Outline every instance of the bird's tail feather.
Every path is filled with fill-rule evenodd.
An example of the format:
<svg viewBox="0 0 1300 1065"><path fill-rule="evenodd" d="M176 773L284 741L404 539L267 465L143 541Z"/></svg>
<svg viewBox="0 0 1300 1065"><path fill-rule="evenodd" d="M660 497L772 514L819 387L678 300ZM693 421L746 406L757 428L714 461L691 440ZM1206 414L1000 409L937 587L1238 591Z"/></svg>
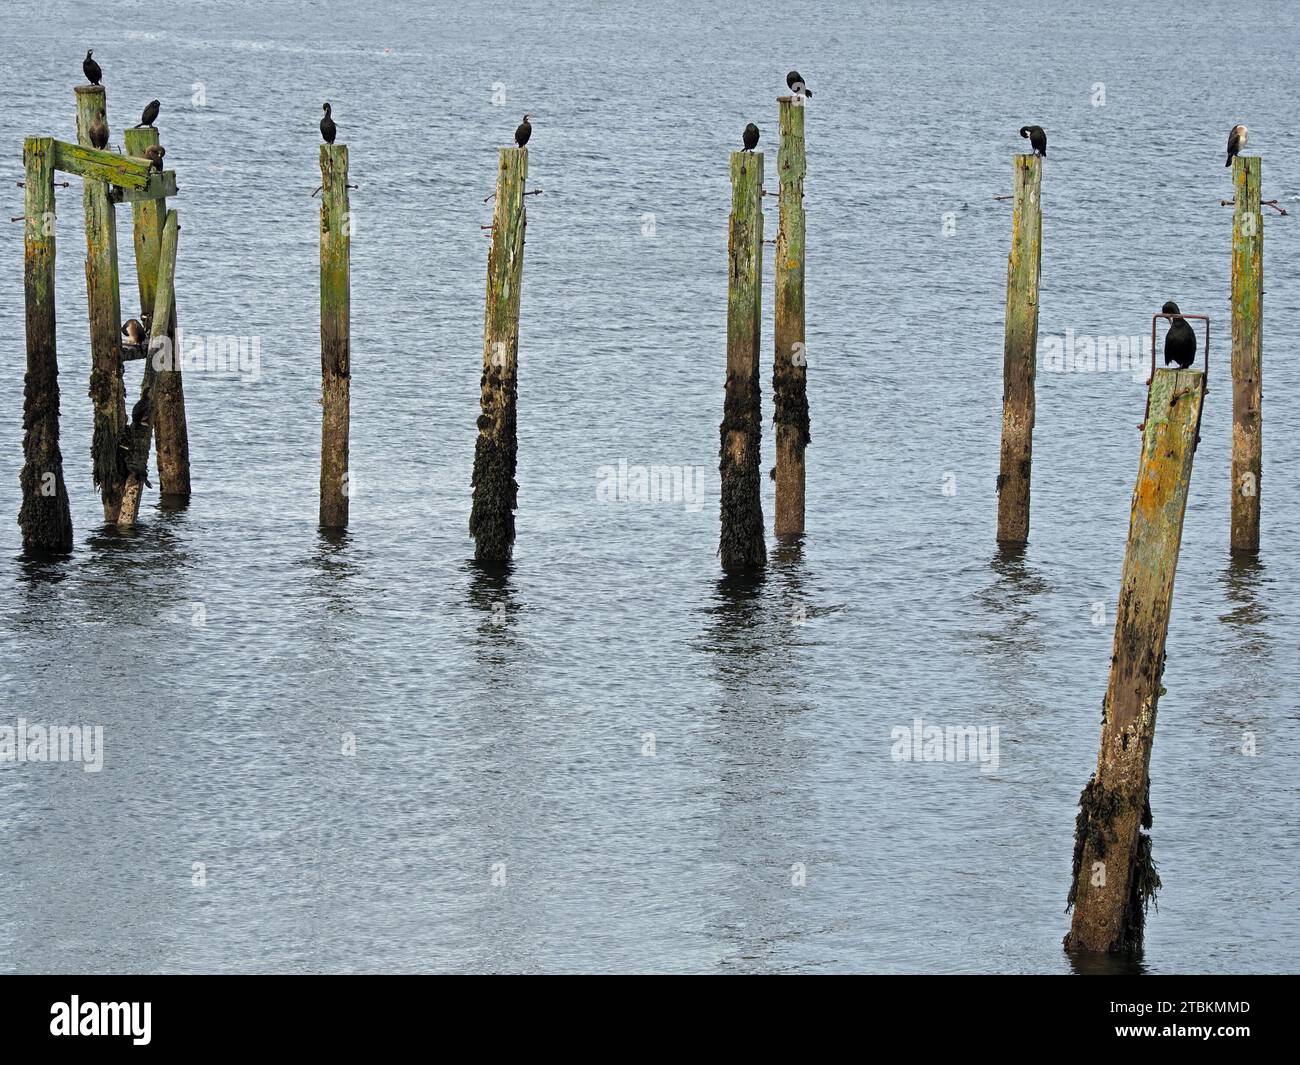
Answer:
<svg viewBox="0 0 1300 1065"><path fill-rule="evenodd" d="M1232 157L1230 154L1225 162L1225 167L1230 167L1232 163Z"/></svg>

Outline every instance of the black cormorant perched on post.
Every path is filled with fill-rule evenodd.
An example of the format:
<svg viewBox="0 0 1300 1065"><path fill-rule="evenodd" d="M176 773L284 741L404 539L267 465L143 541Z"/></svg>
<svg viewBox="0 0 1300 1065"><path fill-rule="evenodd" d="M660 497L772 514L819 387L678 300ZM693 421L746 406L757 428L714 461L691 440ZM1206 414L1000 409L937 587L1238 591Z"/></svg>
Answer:
<svg viewBox="0 0 1300 1065"><path fill-rule="evenodd" d="M123 325L121 331L131 345L138 347L143 345L146 339L146 334L144 328L139 320L135 318L130 318Z"/></svg>
<svg viewBox="0 0 1300 1065"><path fill-rule="evenodd" d="M145 387L142 391L140 398L133 406L131 414L133 424L147 424L149 412L149 388Z"/></svg>
<svg viewBox="0 0 1300 1065"><path fill-rule="evenodd" d="M1197 347L1197 341L1195 332L1186 320L1181 317L1177 317L1180 313L1178 305L1172 301L1167 301L1162 308L1162 313L1177 316L1172 319L1165 341L1164 362L1166 366L1175 364L1181 369L1187 369L1195 359Z"/></svg>
<svg viewBox="0 0 1300 1065"><path fill-rule="evenodd" d="M161 174L163 159L166 153L164 147L159 144L147 146L144 150L144 156L150 161L151 167Z"/></svg>
<svg viewBox="0 0 1300 1065"><path fill-rule="evenodd" d="M140 123L135 128L153 127L153 124L159 113L160 107L160 101L154 98L145 108L142 114Z"/></svg>
<svg viewBox="0 0 1300 1065"><path fill-rule="evenodd" d="M1240 150L1246 146L1248 138L1248 129L1246 125L1238 124L1231 129L1228 140L1225 167L1231 166L1233 158L1239 154Z"/></svg>
<svg viewBox="0 0 1300 1065"><path fill-rule="evenodd" d="M1042 127L1032 125L1023 127L1019 131L1019 136L1029 139L1034 154L1047 158L1047 139L1046 134Z"/></svg>
<svg viewBox="0 0 1300 1065"><path fill-rule="evenodd" d="M331 106L327 101L323 105L324 116L320 122L320 131L325 143L334 145L337 131L336 125L332 118L332 111Z"/></svg>
<svg viewBox="0 0 1300 1065"><path fill-rule="evenodd" d="M522 148L526 146L531 136L532 129L529 114L525 114L521 123L517 128L515 132L515 142L518 147Z"/></svg>
<svg viewBox="0 0 1300 1065"><path fill-rule="evenodd" d="M787 75L787 86L797 95L804 95L811 99L811 92L807 87L801 75L796 71L792 70Z"/></svg>
<svg viewBox="0 0 1300 1065"><path fill-rule="evenodd" d="M743 135L744 152L752 152L759 142L760 133L759 128L752 122L746 126Z"/></svg>
<svg viewBox="0 0 1300 1065"><path fill-rule="evenodd" d="M99 110L88 131L90 141L93 147L103 150L107 147L109 136L108 128L106 124L104 110Z"/></svg>
<svg viewBox="0 0 1300 1065"><path fill-rule="evenodd" d="M93 60L93 51L88 49L83 65L83 71L90 85L97 85L101 84L102 72L101 68L97 62Z"/></svg>

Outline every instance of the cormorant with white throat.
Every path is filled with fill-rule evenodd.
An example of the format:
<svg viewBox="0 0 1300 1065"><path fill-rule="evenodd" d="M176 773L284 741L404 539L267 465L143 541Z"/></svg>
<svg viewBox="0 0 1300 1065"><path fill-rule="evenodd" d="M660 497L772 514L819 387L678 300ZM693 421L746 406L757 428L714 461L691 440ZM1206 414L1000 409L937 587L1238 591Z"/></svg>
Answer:
<svg viewBox="0 0 1300 1065"><path fill-rule="evenodd" d="M1020 136L1029 140L1034 153L1046 159L1047 153L1047 137L1043 128L1037 125L1023 126L1019 131Z"/></svg>

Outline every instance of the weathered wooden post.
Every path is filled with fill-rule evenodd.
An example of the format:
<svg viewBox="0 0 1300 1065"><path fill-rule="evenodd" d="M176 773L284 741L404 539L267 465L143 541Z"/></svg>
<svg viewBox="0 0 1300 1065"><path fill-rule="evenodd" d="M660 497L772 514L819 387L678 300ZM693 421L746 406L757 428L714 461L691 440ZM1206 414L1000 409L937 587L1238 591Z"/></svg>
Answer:
<svg viewBox="0 0 1300 1065"><path fill-rule="evenodd" d="M170 309L169 346L164 353L170 358L150 359L146 371L152 409L152 431L155 444L161 496L187 499L191 492L187 423L181 366L176 344L176 314L174 304ZM175 195L174 173L167 172L150 180L165 194L156 198L132 197L134 243L141 313L150 314L154 306L154 295L158 274L158 258L167 210L166 195ZM129 155L143 158L147 147L159 143L159 132L153 128L133 128L125 130L125 147ZM160 335L154 329L150 338Z"/></svg>
<svg viewBox="0 0 1300 1065"><path fill-rule="evenodd" d="M20 477L22 500L19 519L25 551L64 553L71 552L73 539L69 502L64 480L59 439L60 400L56 351L54 147L52 138L27 138L24 143L25 187L25 292L27 363L24 398L24 463Z"/></svg>
<svg viewBox="0 0 1300 1065"><path fill-rule="evenodd" d="M100 489L106 522L116 522L126 478L124 443L127 421L120 340L120 303L115 212L108 182L85 174L83 196L87 245L86 273L92 364L89 393L94 407L92 453L94 483ZM89 129L99 115L106 115L106 95L103 86L76 85L78 144L91 146Z"/></svg>
<svg viewBox="0 0 1300 1065"><path fill-rule="evenodd" d="M1233 553L1253 553L1259 550L1260 498L1262 467L1262 315L1263 293L1263 223L1261 211L1261 159L1257 156L1236 156L1233 161L1233 180L1235 193L1232 263L1232 362L1233 396L1231 547Z"/></svg>
<svg viewBox="0 0 1300 1065"><path fill-rule="evenodd" d="M147 401L147 415L141 422L133 422L128 431L127 479L116 524L123 528L133 526L137 520L143 487L147 480L147 467L155 413L157 406L153 385L160 373L155 368L158 354L169 355L174 353L173 339L174 282L178 235L178 216L174 209L166 213L159 249L151 254L156 266L155 281L149 287L153 300L150 321L149 354L146 360L141 396Z"/></svg>
<svg viewBox="0 0 1300 1065"><path fill-rule="evenodd" d="M1028 542L1033 429L1035 417L1035 379L1041 244L1041 157L1020 153L1014 157L1013 222L1012 243L1008 261L1004 351L1004 405L1000 461L997 541L1004 544L1022 544Z"/></svg>
<svg viewBox="0 0 1300 1065"><path fill-rule="evenodd" d="M803 534L805 526L805 449L811 438L806 383L804 271L805 215L803 204L803 184L806 168L804 137L805 96L779 96L780 144L778 155L779 187L779 227L776 242L775 286L775 356L773 390L776 448L775 482L776 498L775 534L782 536Z"/></svg>
<svg viewBox="0 0 1300 1065"><path fill-rule="evenodd" d="M321 144L322 197L320 219L320 309L322 385L322 418L319 525L327 529L343 529L348 525L350 488L349 481L350 384L350 241L351 225L348 188L348 150L345 144Z"/></svg>
<svg viewBox="0 0 1300 1065"><path fill-rule="evenodd" d="M763 222L761 203L763 191L764 155L738 151L730 154L732 197L729 233L727 372L723 418L720 428L721 526L720 553L723 569L730 574L752 571L765 567L766 553L760 491L761 398L759 372Z"/></svg>
<svg viewBox="0 0 1300 1065"><path fill-rule="evenodd" d="M475 541L475 561L497 564L509 561L515 536L514 512L517 499L516 464L517 458L516 413L519 317L526 221L524 202L528 163L527 148L501 148L500 153L487 275L481 403L472 479L473 497L469 529Z"/></svg>
<svg viewBox="0 0 1300 1065"><path fill-rule="evenodd" d="M1150 826L1149 765L1165 657L1165 646L1185 510L1205 391L1204 374L1193 370L1158 369L1153 377L1118 603L1109 682L1103 705L1103 724L1096 772L1082 792L1076 826L1073 878L1068 900L1074 911L1066 949L1087 952L1117 952L1141 947L1146 906L1160 883L1151 859L1151 838L1139 830Z"/></svg>

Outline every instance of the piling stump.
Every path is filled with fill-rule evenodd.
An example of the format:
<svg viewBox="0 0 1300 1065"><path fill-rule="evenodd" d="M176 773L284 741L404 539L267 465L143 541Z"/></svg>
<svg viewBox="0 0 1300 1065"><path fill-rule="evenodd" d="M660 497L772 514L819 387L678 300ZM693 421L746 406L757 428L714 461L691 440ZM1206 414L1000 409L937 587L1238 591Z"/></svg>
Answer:
<svg viewBox="0 0 1300 1065"><path fill-rule="evenodd" d="M1004 344L1004 369L1003 420L998 487L997 542L1016 546L1028 542L1032 453L1032 435L1035 418L1035 379L1041 249L1041 157L1019 153L1014 157L1013 230L1007 273L1007 293Z"/></svg>
<svg viewBox="0 0 1300 1065"><path fill-rule="evenodd" d="M322 418L319 523L325 529L342 529L347 527L349 514L350 353L350 231L347 145L320 145L322 196L320 219L320 296L322 391Z"/></svg>
<svg viewBox="0 0 1300 1065"><path fill-rule="evenodd" d="M1204 374L1195 370L1158 369L1153 376L1122 576L1097 767L1082 794L1076 826L1073 879L1068 898L1074 917L1064 944L1068 950L1099 953L1131 951L1141 947L1146 909L1160 883L1151 856L1151 839L1141 829L1150 827L1149 766L1165 659L1165 647L1185 511L1204 398Z"/></svg>
<svg viewBox="0 0 1300 1065"><path fill-rule="evenodd" d="M108 182L88 176L83 178L83 198L87 246L86 273L92 366L89 393L93 406L92 464L94 484L100 489L105 521L116 522L127 474L125 440L127 425L120 330L121 324L115 211ZM89 130L99 112L106 112L106 95L103 86L77 85L76 90L78 144L90 146Z"/></svg>
<svg viewBox="0 0 1300 1065"><path fill-rule="evenodd" d="M526 218L524 199L528 165L527 148L501 148L488 263L480 405L472 482L473 497L469 529L475 541L475 559L482 563L502 564L511 558L515 534L517 440L516 419L519 319Z"/></svg>
<svg viewBox="0 0 1300 1065"><path fill-rule="evenodd" d="M176 346L176 308L172 302L165 357L149 360L146 367L152 410L152 429L161 496L185 500L191 493L187 423L180 356ZM153 314L155 286L158 274L158 259L168 207L165 198L133 200L133 232L141 313ZM150 128L125 130L125 147L129 155L143 158L146 147L159 143L159 130ZM160 335L151 328L150 339Z"/></svg>
<svg viewBox="0 0 1300 1065"><path fill-rule="evenodd" d="M1233 553L1255 553L1259 550L1262 461L1262 360L1263 222L1261 210L1261 158L1235 156L1232 169L1235 197L1232 262L1232 377L1233 381L1232 484L1230 538Z"/></svg>
<svg viewBox="0 0 1300 1065"><path fill-rule="evenodd" d="M776 447L775 484L775 533L779 536L794 536L805 532L805 449L810 440L810 423L806 379L804 270L805 218L802 193L806 167L804 139L804 96L778 97L780 117L779 178L779 223L775 255L775 358L773 378L773 395Z"/></svg>
<svg viewBox="0 0 1300 1065"><path fill-rule="evenodd" d="M729 223L727 374L725 388L724 415L720 428L721 529L719 552L723 569L729 573L753 572L766 566L766 550L760 491L761 396L759 363L763 222L761 206L764 165L763 153L732 152L731 157L732 208Z"/></svg>
<svg viewBox="0 0 1300 1065"><path fill-rule="evenodd" d="M24 391L24 462L20 476L22 499L19 517L24 549L33 552L68 553L72 549L73 533L59 440L60 399L56 348L54 151L52 138L27 138L24 143L25 189L24 265L27 363Z"/></svg>

